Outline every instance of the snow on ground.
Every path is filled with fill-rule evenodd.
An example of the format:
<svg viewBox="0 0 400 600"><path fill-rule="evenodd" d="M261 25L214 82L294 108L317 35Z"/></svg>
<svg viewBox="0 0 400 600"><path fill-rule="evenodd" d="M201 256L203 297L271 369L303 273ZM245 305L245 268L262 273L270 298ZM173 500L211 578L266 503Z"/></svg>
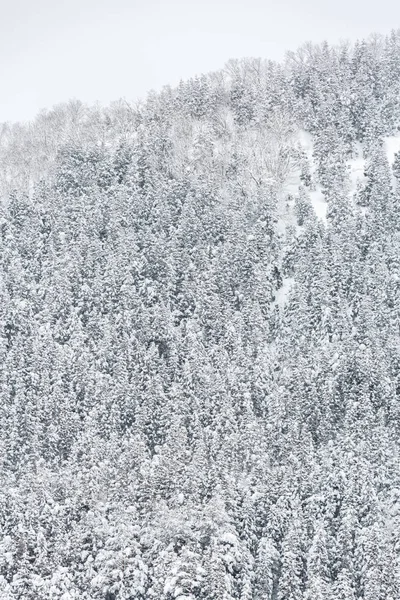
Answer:
<svg viewBox="0 0 400 600"><path fill-rule="evenodd" d="M281 191L278 207L278 218L277 229L278 233L284 235L287 226L292 225L296 226L296 221L293 210L294 204L294 197L298 194L298 190L301 183L300 178L300 169L296 168L288 175Z"/></svg>
<svg viewBox="0 0 400 600"><path fill-rule="evenodd" d="M308 157L308 158L312 160L313 154L313 142L312 135L309 133L303 130L299 130L297 138Z"/></svg>
<svg viewBox="0 0 400 600"><path fill-rule="evenodd" d="M363 156L363 150L362 146L359 142L357 145L357 154L355 158L347 162L350 170L351 193L354 193L357 189L357 182L359 181L364 182L365 178L364 172L365 170L365 159ZM400 134L395 136L387 136L384 141L385 148L389 164L392 165L394 161L395 154L400 151Z"/></svg>
<svg viewBox="0 0 400 600"><path fill-rule="evenodd" d="M285 182L285 193L288 194L294 195L298 193L298 189L301 184L300 176L301 172L300 169L296 169L289 173L289 174Z"/></svg>
<svg viewBox="0 0 400 600"><path fill-rule="evenodd" d="M311 203L317 216L320 220L326 224L327 220L327 203L321 190L319 185L315 191L311 191L310 194Z"/></svg>
<svg viewBox="0 0 400 600"><path fill-rule="evenodd" d="M277 223L275 228L277 233L280 235L284 235L286 230L287 224L286 219L285 221L284 215L281 215L278 219Z"/></svg>
<svg viewBox="0 0 400 600"><path fill-rule="evenodd" d="M356 157L346 162L349 168L350 188L350 199L357 190L357 185L359 181L364 182L365 161L362 144L358 143L356 147ZM319 185L317 185L315 190L310 192L310 199L317 216L325 225L327 221L327 203ZM313 159L313 140L311 135L302 129L297 133L296 140L310 159L311 170L313 174L316 168ZM283 191L285 195L297 196L300 183L300 169L296 168L288 175ZM400 134L393 136L389 136L385 138L385 147L389 163L392 165L394 160L395 154L400 151ZM290 215L292 207L284 207L282 203L282 207L279 216L279 230L283 233L287 224L292 221Z"/></svg>
<svg viewBox="0 0 400 600"><path fill-rule="evenodd" d="M363 151L361 143L357 143L356 148L356 157L348 161L347 164L349 168L350 174L350 186L351 184L350 192L353 193L357 190L357 185L358 181L363 181L365 178L364 174L365 168L365 160L363 157Z"/></svg>
<svg viewBox="0 0 400 600"><path fill-rule="evenodd" d="M296 220L294 216L294 198L298 193L301 183L300 176L301 170L297 167L289 173L282 190L280 204L278 212L278 218L277 229L279 234L284 235L288 225L296 225ZM359 181L363 182L365 179L365 159L363 156L363 149L361 144L357 144L356 149L355 157L347 162L350 180L349 201L357 189L357 185ZM316 184L316 189L309 192L311 202L317 216L323 223L327 224L327 203L325 199L320 186ZM283 278L282 287L276 291L275 300L272 306L278 306L281 310L287 302L291 290L294 284L294 278ZM312 173L314 173L316 168L313 159L313 143L312 136L307 132L300 130L297 136L297 140L301 145L309 159ZM400 151L400 134L395 136L390 136L385 138L385 146L389 163L393 163L395 154Z"/></svg>
<svg viewBox="0 0 400 600"><path fill-rule="evenodd" d="M394 161L394 157L396 153L400 151L400 134L399 134L395 136L389 136L385 138L385 147L389 164L392 165Z"/></svg>
<svg viewBox="0 0 400 600"><path fill-rule="evenodd" d="M361 157L357 158L349 161L348 163L350 167L350 174L351 186L352 192L356 190L358 180L364 180L365 159Z"/></svg>
<svg viewBox="0 0 400 600"><path fill-rule="evenodd" d="M294 278L283 278L282 282L282 286L275 292L275 299L272 306L277 306L282 309L287 302L289 297L290 292L295 281Z"/></svg>
<svg viewBox="0 0 400 600"><path fill-rule="evenodd" d="M316 214L319 219L326 223L327 205L322 192L319 186L317 186L315 191L310 191L310 199ZM297 135L297 142L299 143L309 159L312 173L315 173L315 166L313 160L313 142L311 134L302 130L300 130ZM301 183L300 176L301 172L300 168L295 168L286 179L284 191L287 196L289 194L293 196L297 195Z"/></svg>

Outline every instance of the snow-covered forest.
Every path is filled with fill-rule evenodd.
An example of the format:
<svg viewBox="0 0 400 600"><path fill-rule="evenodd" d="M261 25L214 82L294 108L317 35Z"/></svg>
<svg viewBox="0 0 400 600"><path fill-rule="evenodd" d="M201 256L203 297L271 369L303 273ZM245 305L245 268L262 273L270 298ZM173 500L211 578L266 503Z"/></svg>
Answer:
<svg viewBox="0 0 400 600"><path fill-rule="evenodd" d="M280 63L255 59L231 60L223 69L153 93L135 105L121 100L104 109L73 101L40 113L34 122L0 126L0 600L396 600L400 599L400 35L399 30L386 37L375 36L350 46L306 45Z"/></svg>

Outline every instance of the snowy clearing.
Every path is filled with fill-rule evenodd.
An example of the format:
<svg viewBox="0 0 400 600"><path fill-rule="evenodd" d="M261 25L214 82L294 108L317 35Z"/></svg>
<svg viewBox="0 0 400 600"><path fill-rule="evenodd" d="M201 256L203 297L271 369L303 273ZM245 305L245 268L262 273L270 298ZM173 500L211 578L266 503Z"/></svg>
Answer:
<svg viewBox="0 0 400 600"><path fill-rule="evenodd" d="M400 151L400 134L399 134L395 136L389 136L385 138L385 146L388 160L390 164L391 165L394 161L395 154Z"/></svg>

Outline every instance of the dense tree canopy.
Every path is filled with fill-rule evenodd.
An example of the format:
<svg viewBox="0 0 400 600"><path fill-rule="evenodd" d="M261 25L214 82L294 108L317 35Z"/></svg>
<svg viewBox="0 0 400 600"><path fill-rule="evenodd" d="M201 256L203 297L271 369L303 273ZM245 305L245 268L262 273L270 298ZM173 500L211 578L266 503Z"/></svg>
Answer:
<svg viewBox="0 0 400 600"><path fill-rule="evenodd" d="M231 60L223 70L168 87L134 106L120 101L103 110L73 101L40 114L34 122L0 127L0 597L5 600L347 600L397 600L400 596L400 302L400 153L390 155L387 139L394 140L400 126L400 31L385 38L374 37L351 46L305 45L281 64L260 60Z"/></svg>

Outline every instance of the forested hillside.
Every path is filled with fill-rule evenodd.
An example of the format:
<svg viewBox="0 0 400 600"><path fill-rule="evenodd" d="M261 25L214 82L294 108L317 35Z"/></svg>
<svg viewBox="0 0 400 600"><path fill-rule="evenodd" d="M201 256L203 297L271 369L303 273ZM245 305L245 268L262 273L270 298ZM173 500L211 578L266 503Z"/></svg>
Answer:
<svg viewBox="0 0 400 600"><path fill-rule="evenodd" d="M2 124L0 139L0 600L399 600L400 587L400 31L350 45L306 45L280 64L257 59L231 60L223 70L166 88L134 106L121 101L107 108L89 107L74 101L41 113L32 124Z"/></svg>

